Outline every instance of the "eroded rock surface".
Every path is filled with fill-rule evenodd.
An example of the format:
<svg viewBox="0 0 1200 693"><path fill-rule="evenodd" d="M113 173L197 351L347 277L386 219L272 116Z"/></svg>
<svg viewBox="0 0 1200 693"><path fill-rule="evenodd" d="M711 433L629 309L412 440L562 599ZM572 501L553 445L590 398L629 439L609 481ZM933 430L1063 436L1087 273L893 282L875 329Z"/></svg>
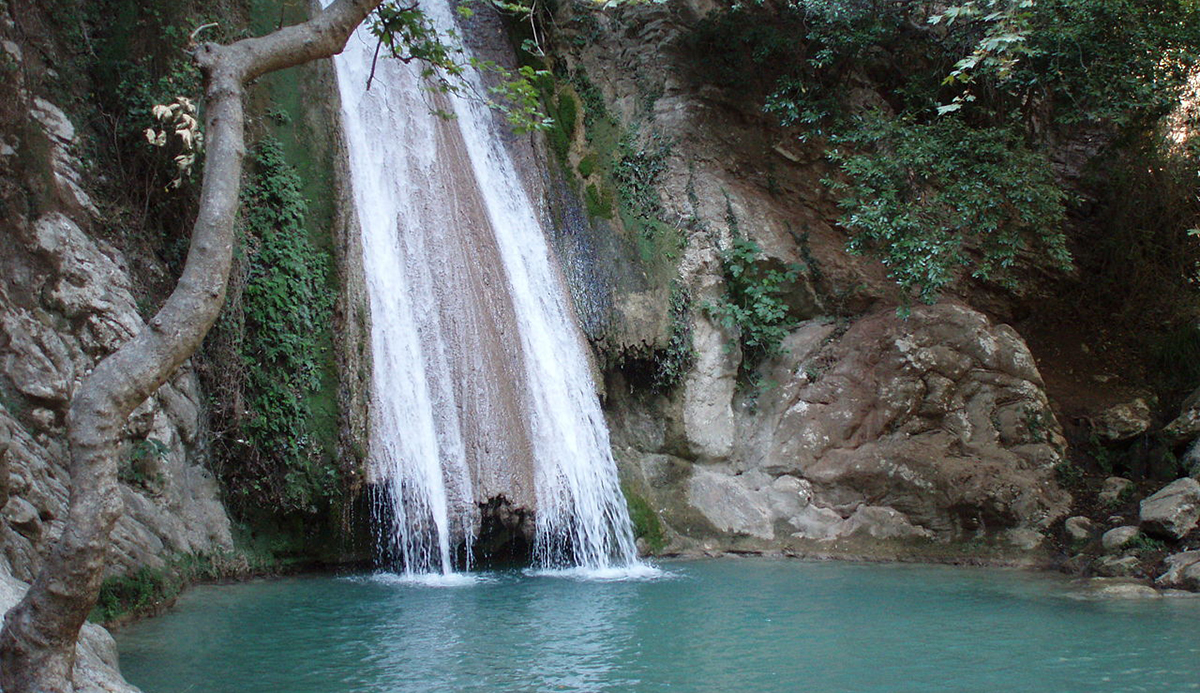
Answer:
<svg viewBox="0 0 1200 693"><path fill-rule="evenodd" d="M85 188L74 125L62 110L43 98L28 101L28 126L17 133L6 132L26 154L19 169L12 167L14 157L0 158L0 172L11 185L3 189L7 195L22 184L38 190L42 199L36 208L6 204L0 218L5 227L0 262L0 429L5 440L3 472L4 503L0 506L0 572L28 581L34 577L46 550L62 530L70 484L65 422L72 394L96 363L146 326L134 294L129 266L124 254L89 231L98 213ZM119 462L125 511L114 531L110 573L125 572L144 565L158 566L174 554L222 551L232 547L230 527L213 475L205 468L202 397L191 367L187 365L133 413L126 427Z"/></svg>
<svg viewBox="0 0 1200 693"><path fill-rule="evenodd" d="M1042 544L1042 531L1067 513L1070 497L1056 485L1052 474L1064 447L1060 430L1047 402L1034 361L1017 333L964 306L950 304L916 309L906 321L887 308L846 324L816 319L800 326L785 342L786 354L766 365L766 376L777 385L759 394L753 409L742 395L729 394L737 425L729 458L718 462L701 455L688 455L690 445L674 445L685 480L667 488L650 482L645 455L670 452L670 436L654 433L654 418L623 402L612 407L617 443L626 447L620 458L634 462L631 475L647 482L639 486L672 522L685 504L707 527L689 521L686 536L733 547L780 546L847 539L952 541L988 537L1017 548L1032 549ZM634 423L641 436L627 436ZM660 401L667 416L675 410Z"/></svg>
<svg viewBox="0 0 1200 693"><path fill-rule="evenodd" d="M1200 520L1200 482L1190 478L1183 478L1172 482L1141 502L1139 517L1142 528L1149 533L1174 539L1182 538L1195 528Z"/></svg>

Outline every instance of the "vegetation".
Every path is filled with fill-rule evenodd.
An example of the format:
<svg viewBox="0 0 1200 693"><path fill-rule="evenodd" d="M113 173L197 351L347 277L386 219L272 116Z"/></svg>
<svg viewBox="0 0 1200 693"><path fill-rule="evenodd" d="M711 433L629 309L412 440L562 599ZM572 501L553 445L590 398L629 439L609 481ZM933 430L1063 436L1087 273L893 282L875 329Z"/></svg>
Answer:
<svg viewBox="0 0 1200 693"><path fill-rule="evenodd" d="M1070 267L1064 221L1070 196L1050 171L1048 132L1068 127L1101 127L1119 143L1138 133L1148 133L1176 102L1200 47L1200 12L1188 0L974 0L950 6L880 0L791 0L781 3L747 2L708 16L690 37L702 80L759 92L762 108L804 138L822 138L838 171L828 182L840 196L851 251L871 253L882 260L906 297L931 302L966 268L973 277L1012 286L1016 278L1005 272L1019 255L1043 254L1049 267ZM1158 224L1141 224L1169 247L1179 246L1187 229L1163 213ZM878 88L885 101L865 103L851 92L865 77ZM1195 180L1182 171L1170 178L1194 189ZM1195 203L1194 194L1180 194L1171 198Z"/></svg>
<svg viewBox="0 0 1200 693"><path fill-rule="evenodd" d="M640 495L627 484L622 484L621 488L626 500L635 537L644 541L652 553L660 552L665 547L665 537L660 519L647 499Z"/></svg>
<svg viewBox="0 0 1200 693"><path fill-rule="evenodd" d="M232 488L253 498L253 502L278 503L280 508L315 512L319 503L340 490L340 472L315 436L311 399L321 390L321 372L330 351L328 334L334 297L329 280L330 258L312 246L304 227L306 204L300 193L300 179L283 158L279 143L266 138L253 149L252 158L256 171L242 193L246 275L239 316L230 315L228 319L241 321L240 357L245 371L244 395L249 409L240 424L246 441L242 464L225 474Z"/></svg>
<svg viewBox="0 0 1200 693"><path fill-rule="evenodd" d="M763 359L781 353L783 340L795 325L784 297L790 286L800 277L799 265L788 265L779 269L766 261L761 248L756 242L740 235L735 235L730 247L722 251L722 263L725 280L725 293L720 301L707 303L704 307L727 328L736 332L742 350L744 371L752 371Z"/></svg>

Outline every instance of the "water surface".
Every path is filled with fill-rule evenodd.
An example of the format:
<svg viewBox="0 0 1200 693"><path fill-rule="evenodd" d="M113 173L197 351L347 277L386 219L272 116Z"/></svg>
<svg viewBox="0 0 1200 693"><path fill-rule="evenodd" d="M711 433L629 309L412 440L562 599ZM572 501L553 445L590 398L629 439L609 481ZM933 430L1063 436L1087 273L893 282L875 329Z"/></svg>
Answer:
<svg viewBox="0 0 1200 693"><path fill-rule="evenodd" d="M593 581L518 572L493 573L438 588L380 576L312 577L195 588L167 615L117 632L123 673L147 693L208 692L574 691L769 692L804 691L1045 691L1200 691L1200 599L1081 601L1062 579L1013 571L755 559L664 562L671 578Z"/></svg>

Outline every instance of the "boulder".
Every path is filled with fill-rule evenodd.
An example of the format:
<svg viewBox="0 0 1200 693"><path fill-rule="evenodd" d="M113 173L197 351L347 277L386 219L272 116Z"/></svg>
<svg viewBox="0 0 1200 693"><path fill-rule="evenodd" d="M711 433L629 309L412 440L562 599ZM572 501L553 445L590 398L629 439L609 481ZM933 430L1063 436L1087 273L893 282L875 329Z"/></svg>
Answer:
<svg viewBox="0 0 1200 693"><path fill-rule="evenodd" d="M1159 591L1148 585L1141 582L1127 578L1093 578L1087 582L1085 596L1095 598L1118 599L1130 599L1159 598L1163 596Z"/></svg>
<svg viewBox="0 0 1200 693"><path fill-rule="evenodd" d="M1174 539L1180 539L1189 533L1200 520L1200 482L1190 478L1182 478L1171 483L1141 502L1139 519L1142 529L1148 533Z"/></svg>
<svg viewBox="0 0 1200 693"><path fill-rule="evenodd" d="M1107 531L1102 537L1101 542L1104 550L1110 552L1119 550L1135 539L1140 533L1138 526L1122 526Z"/></svg>
<svg viewBox="0 0 1200 693"><path fill-rule="evenodd" d="M1191 394L1182 406L1180 415L1166 426L1162 432L1164 436L1169 442L1177 444L1196 439L1200 444L1200 402L1200 387Z"/></svg>
<svg viewBox="0 0 1200 693"><path fill-rule="evenodd" d="M1196 550L1178 553L1167 557L1164 562L1168 569L1156 579L1156 586L1167 588L1177 588L1195 591L1200 591L1200 550Z"/></svg>
<svg viewBox="0 0 1200 693"><path fill-rule="evenodd" d="M963 305L917 306L906 321L888 307L859 319L840 332L828 321L815 320L802 324L784 343L787 353L766 366L765 378L780 384L759 395L756 412L741 411L734 460L747 467L809 480L816 491L815 503L827 508L884 506L904 515L910 525L929 531L939 540L964 540L982 531L999 536L1017 528L1040 532L1068 512L1070 497L1055 482L1053 470L1064 444L1059 425L1051 411L1033 357L1017 332Z"/></svg>
<svg viewBox="0 0 1200 693"><path fill-rule="evenodd" d="M1106 478L1098 495L1099 502L1106 505L1113 505L1117 504L1128 490L1134 488L1134 483L1130 480L1125 478L1113 476Z"/></svg>
<svg viewBox="0 0 1200 693"><path fill-rule="evenodd" d="M1064 524L1064 528L1069 538L1078 542L1086 541L1090 539L1095 531L1095 525L1090 519L1082 516L1076 516L1067 519Z"/></svg>
<svg viewBox="0 0 1200 693"><path fill-rule="evenodd" d="M1094 419L1095 425L1094 431L1099 438L1111 442L1119 442L1129 440L1148 431L1154 422L1149 404L1143 398L1137 398L1131 401L1115 405L1102 412Z"/></svg>
<svg viewBox="0 0 1200 693"><path fill-rule="evenodd" d="M1110 555L1102 557L1095 565L1096 572L1101 575L1109 577L1129 577L1137 574L1140 568L1141 561L1136 555L1127 554L1119 556Z"/></svg>

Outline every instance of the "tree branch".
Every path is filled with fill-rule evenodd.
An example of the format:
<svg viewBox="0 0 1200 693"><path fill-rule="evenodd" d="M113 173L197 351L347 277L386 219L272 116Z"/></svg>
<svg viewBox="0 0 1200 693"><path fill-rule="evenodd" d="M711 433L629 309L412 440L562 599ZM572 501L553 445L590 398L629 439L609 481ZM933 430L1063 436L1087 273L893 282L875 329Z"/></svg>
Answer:
<svg viewBox="0 0 1200 693"><path fill-rule="evenodd" d="M338 0L308 21L261 37L244 39L226 46L207 42L198 46L193 56L206 79L206 129L208 146L199 209L185 266L177 286L162 308L139 334L100 362L74 395L67 420L72 463L70 505L64 531L23 600L7 614L0 638L0 688L9 693L67 693L73 690L72 676L78 632L96 602L110 545L109 534L123 510L117 476L117 448L123 426L131 411L157 390L180 365L193 354L216 319L223 303L230 269L245 147L243 103L244 85L267 73L340 53L352 32L383 0Z"/></svg>

